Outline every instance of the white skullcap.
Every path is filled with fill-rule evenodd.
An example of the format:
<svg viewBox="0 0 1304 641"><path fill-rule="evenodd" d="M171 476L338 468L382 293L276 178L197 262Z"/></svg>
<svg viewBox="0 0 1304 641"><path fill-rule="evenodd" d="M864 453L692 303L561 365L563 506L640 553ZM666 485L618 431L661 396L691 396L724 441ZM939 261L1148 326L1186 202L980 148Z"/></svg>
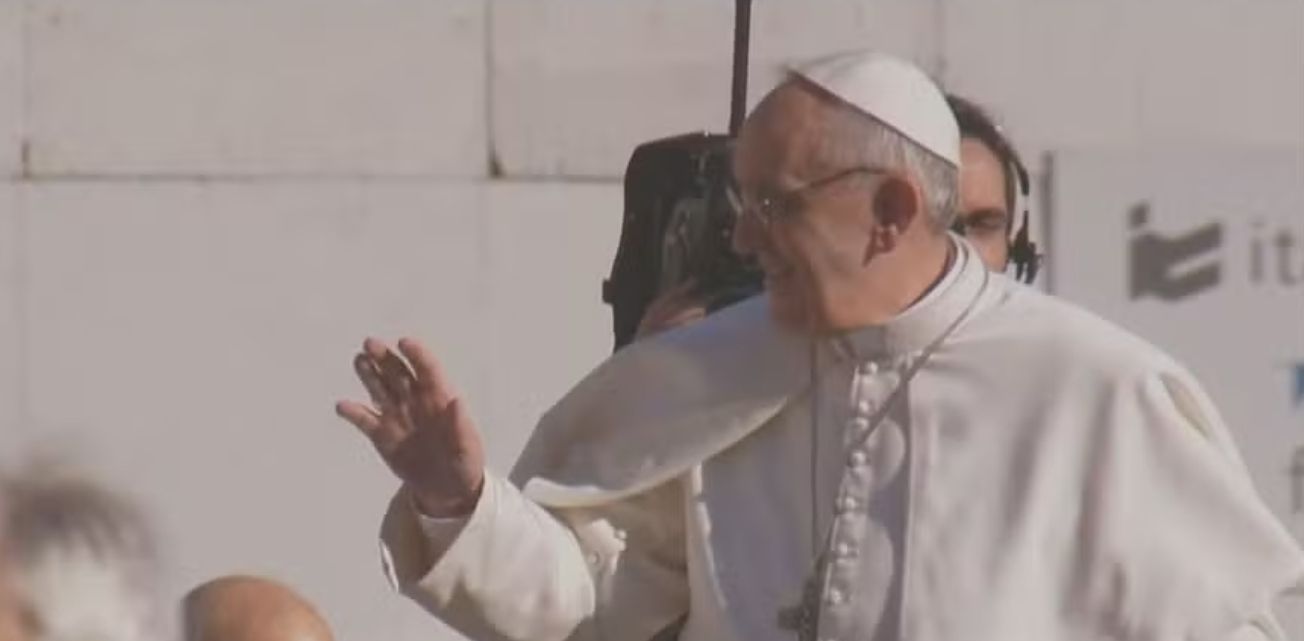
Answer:
<svg viewBox="0 0 1304 641"><path fill-rule="evenodd" d="M790 68L790 72L817 86L896 131L920 146L958 168L960 155L960 135L957 123L943 93L924 72L908 62L877 52L859 51L839 54Z"/></svg>

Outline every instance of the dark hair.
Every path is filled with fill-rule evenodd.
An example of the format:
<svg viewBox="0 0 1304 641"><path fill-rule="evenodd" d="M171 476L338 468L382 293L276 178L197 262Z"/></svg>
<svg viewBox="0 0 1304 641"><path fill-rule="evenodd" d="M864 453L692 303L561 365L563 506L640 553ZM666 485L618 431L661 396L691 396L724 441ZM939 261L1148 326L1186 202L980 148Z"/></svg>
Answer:
<svg viewBox="0 0 1304 641"><path fill-rule="evenodd" d="M1001 163L1005 181L1005 193L1010 215L1009 219L1012 226L1015 213L1017 196L1020 192L1026 195L1028 188L1028 178L1026 170L1013 146L987 112L972 101L953 94L947 94L946 99L956 119L962 138L970 138L978 140L991 150Z"/></svg>

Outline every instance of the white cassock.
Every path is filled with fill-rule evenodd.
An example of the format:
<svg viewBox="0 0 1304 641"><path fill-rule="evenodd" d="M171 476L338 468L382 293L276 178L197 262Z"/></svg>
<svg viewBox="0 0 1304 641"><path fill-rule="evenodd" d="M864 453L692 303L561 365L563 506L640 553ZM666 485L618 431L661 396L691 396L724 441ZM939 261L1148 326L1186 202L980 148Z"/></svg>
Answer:
<svg viewBox="0 0 1304 641"><path fill-rule="evenodd" d="M510 480L488 475L484 495L468 521L451 523L420 518L402 491L392 504L381 533L390 576L404 593L472 639L645 641L686 615L680 639L687 641L779 641L797 637L778 623L779 613L799 602L816 555L828 559L815 592L819 638L834 641L1078 641L1219 641L1287 638L1270 615L1270 601L1290 587L1304 587L1304 553L1257 496L1225 425L1190 374L1154 347L1079 309L987 272L971 248L957 240L957 258L941 284L892 323L818 341L775 328L763 298L745 302L697 324L629 347L595 370L543 418Z"/></svg>

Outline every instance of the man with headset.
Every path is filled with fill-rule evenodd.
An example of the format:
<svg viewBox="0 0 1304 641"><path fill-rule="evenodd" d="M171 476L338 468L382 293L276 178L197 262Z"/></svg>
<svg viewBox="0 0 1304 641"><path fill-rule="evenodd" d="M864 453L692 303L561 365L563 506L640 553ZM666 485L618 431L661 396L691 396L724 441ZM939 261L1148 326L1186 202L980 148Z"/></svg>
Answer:
<svg viewBox="0 0 1304 641"><path fill-rule="evenodd" d="M985 264L993 271L1005 271L1013 262L1016 279L1031 283L1037 275L1040 259L1036 247L1029 238L1027 204L1029 193L1029 180L1027 172L1016 150L990 116L980 107L969 100L953 94L948 94L947 101L958 123L961 135L960 209L953 230L967 239L978 251ZM1012 235L1019 203L1024 211L1019 231Z"/></svg>

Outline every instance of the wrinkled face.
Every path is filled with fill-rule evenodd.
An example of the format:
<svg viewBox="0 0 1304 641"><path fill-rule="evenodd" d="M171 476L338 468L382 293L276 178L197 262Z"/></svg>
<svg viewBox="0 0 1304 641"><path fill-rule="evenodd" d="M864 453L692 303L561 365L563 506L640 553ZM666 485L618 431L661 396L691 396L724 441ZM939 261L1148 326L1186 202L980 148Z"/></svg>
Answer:
<svg viewBox="0 0 1304 641"><path fill-rule="evenodd" d="M1013 204L1008 202L1006 191L1005 169L997 156L983 143L976 139L966 138L961 141L960 208L958 220L964 224L965 238L976 248L989 270L1004 271L1008 260L1009 247L1008 240Z"/></svg>
<svg viewBox="0 0 1304 641"><path fill-rule="evenodd" d="M772 92L750 116L739 137L734 158L734 171L739 195L745 210L735 227L734 248L741 254L754 257L763 269L772 312L778 322L791 328L818 331L827 329L831 310L855 290L854 284L862 267L867 261L873 227L872 198L879 176L858 171L827 181L850 168L825 166L816 155L823 117L827 119L829 107L808 90L791 83ZM766 202L773 204L759 214L756 205Z"/></svg>

